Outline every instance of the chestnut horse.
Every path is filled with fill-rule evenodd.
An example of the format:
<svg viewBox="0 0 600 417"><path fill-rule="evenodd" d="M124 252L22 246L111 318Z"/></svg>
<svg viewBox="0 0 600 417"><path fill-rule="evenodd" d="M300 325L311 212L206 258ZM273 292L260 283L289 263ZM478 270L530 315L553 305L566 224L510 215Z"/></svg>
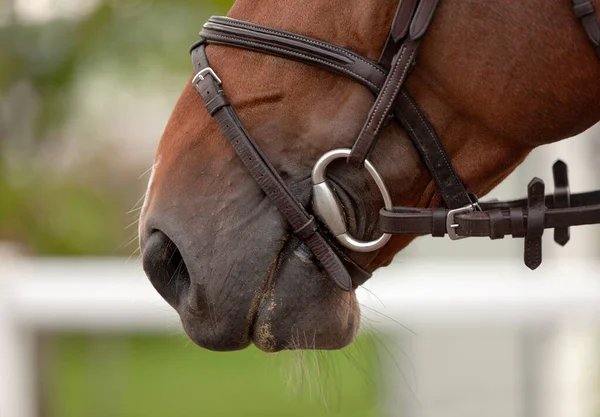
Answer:
<svg viewBox="0 0 600 417"><path fill-rule="evenodd" d="M358 330L360 314L354 291L344 291L333 285L304 242L297 237L234 152L192 84L188 83L175 107L159 145L140 221L140 240L145 271L158 292L178 311L187 334L196 344L212 350L238 350L252 343L266 352L287 349L338 349L350 343ZM467 189L480 196L486 194L520 164L533 148L577 135L600 120L600 63L580 23L574 16L570 0L486 1L442 0L419 50L418 60L405 85L439 134L450 160ZM311 169L319 157L333 148L349 148L358 135L374 101L367 88L328 70L260 53L218 45L209 45L205 51L242 123L297 198L307 204ZM373 60L380 58L399 0L237 0L227 16L320 39L350 49ZM369 158L388 186L394 204L411 207L436 207L442 202L437 186L405 131L394 121L388 122ZM340 162L332 165L327 176L335 182L347 216L349 232L362 240L377 237L376 219L383 204L379 191L366 173ZM370 253L345 252L357 264L370 272L389 264L396 253L408 245L415 236L394 236L385 247ZM594 0L595 9L600 11L600 0Z"/></svg>

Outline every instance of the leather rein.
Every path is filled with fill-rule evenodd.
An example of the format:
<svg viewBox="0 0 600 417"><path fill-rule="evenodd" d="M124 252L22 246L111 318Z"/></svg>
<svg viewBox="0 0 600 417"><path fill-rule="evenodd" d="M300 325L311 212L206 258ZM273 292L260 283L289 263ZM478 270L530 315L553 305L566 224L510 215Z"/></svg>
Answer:
<svg viewBox="0 0 600 417"><path fill-rule="evenodd" d="M476 236L500 239L507 235L524 238L524 262L531 269L538 268L542 258L542 235L545 229L554 228L554 240L561 245L568 243L570 226L600 223L600 191L570 195L566 165L560 160L553 167L555 194L546 196L544 182L536 177L529 183L525 199L503 202L480 202L467 190L453 167L439 137L415 101L404 87L404 83L414 65L420 42L432 20L439 0L400 0L385 47L378 63L344 48L316 39L225 17L211 17L200 32L201 40L192 46L191 53L196 76L191 81L204 100L209 113L213 117L251 175L290 225L295 235L306 243L335 284L346 292L363 283L372 275L355 263L332 242L331 235L343 246L353 251L366 252L377 250L386 244L392 234L412 234L442 237L447 234L453 240ZM318 160L313 170L313 210L324 229L298 200L245 129L221 88L221 80L210 66L205 48L207 44L225 45L266 53L320 67L342 74L367 87L377 98L352 149L333 149ZM444 202L444 207L430 208L393 207L385 184L368 158L389 115L396 118L408 134L434 179ZM367 168L382 194L385 207L380 211L379 228L383 235L371 242L363 242L351 236L347 230L344 211L326 178L327 164L338 158L345 158L349 164L357 168ZM581 22L600 59L600 25L591 0L572 0L574 13Z"/></svg>

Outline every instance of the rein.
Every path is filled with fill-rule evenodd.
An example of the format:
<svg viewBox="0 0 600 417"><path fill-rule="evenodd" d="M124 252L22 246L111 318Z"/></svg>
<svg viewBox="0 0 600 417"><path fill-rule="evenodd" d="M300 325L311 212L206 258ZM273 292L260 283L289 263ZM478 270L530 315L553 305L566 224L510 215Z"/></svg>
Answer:
<svg viewBox="0 0 600 417"><path fill-rule="evenodd" d="M553 195L545 196L545 185L541 179L535 178L529 183L526 199L503 202L480 202L465 187L452 165L439 137L412 97L404 87L404 83L414 65L420 42L432 21L439 0L400 0L388 38L379 61L375 62L346 49L314 38L224 17L211 17L200 32L202 39L191 47L191 55L196 74L192 82L233 148L252 176L291 226L295 235L306 243L335 284L346 292L363 283L372 275L355 263L330 241L329 235L333 235L341 245L353 251L368 252L380 249L388 242L392 234L430 234L436 237L448 236L453 240L477 236L499 239L507 235L524 238L524 262L531 269L538 268L542 259L542 236L545 229L553 228L555 242L564 245L569 241L569 226L600 223L600 191L570 195L566 165L560 160L553 167L555 190ZM316 163L312 173L313 191L313 211L325 228L323 232L318 223L293 194L258 146L248 134L221 88L222 81L210 66L205 48L207 44L226 45L270 54L324 68L342 74L367 87L376 97L363 128L351 149L336 149L325 154ZM409 136L436 183L445 206L431 209L402 207L392 207L391 199L383 181L368 158L387 119L391 114L397 119ZM326 180L327 164L343 157L355 168L366 168L381 191L385 206L380 212L379 228L383 235L371 242L359 241L348 233L342 206ZM600 58L600 25L591 0L573 0L573 9Z"/></svg>

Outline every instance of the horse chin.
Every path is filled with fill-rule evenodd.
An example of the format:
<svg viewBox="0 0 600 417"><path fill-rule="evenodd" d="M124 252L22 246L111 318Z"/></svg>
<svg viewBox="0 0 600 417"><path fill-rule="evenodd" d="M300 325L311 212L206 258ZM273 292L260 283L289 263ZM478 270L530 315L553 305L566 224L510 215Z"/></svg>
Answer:
<svg viewBox="0 0 600 417"><path fill-rule="evenodd" d="M324 271L314 263L314 259L309 249L293 237L286 245L280 254L277 269L269 287L265 292L256 312L252 332L252 342L260 349L266 352L275 352L283 350L314 349L334 350L343 348L353 341L360 325L360 311L354 292L344 292L333 284Z"/></svg>

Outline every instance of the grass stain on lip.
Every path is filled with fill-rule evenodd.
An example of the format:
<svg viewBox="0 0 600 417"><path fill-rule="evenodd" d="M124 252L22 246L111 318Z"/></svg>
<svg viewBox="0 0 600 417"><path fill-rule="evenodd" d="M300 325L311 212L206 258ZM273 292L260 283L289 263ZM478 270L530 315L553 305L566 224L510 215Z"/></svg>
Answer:
<svg viewBox="0 0 600 417"><path fill-rule="evenodd" d="M274 352L276 347L276 343L275 338L272 332L271 323L264 323L259 325L255 328L254 333L253 341L256 346L260 349L267 352Z"/></svg>
<svg viewBox="0 0 600 417"><path fill-rule="evenodd" d="M272 260L266 273L264 284L262 287L258 288L251 303L247 316L247 322L248 324L247 333L252 340L254 340L256 330L254 327L257 320L261 304L267 297L272 300L280 259L283 251L288 240L288 235L284 235L282 239L281 244Z"/></svg>

